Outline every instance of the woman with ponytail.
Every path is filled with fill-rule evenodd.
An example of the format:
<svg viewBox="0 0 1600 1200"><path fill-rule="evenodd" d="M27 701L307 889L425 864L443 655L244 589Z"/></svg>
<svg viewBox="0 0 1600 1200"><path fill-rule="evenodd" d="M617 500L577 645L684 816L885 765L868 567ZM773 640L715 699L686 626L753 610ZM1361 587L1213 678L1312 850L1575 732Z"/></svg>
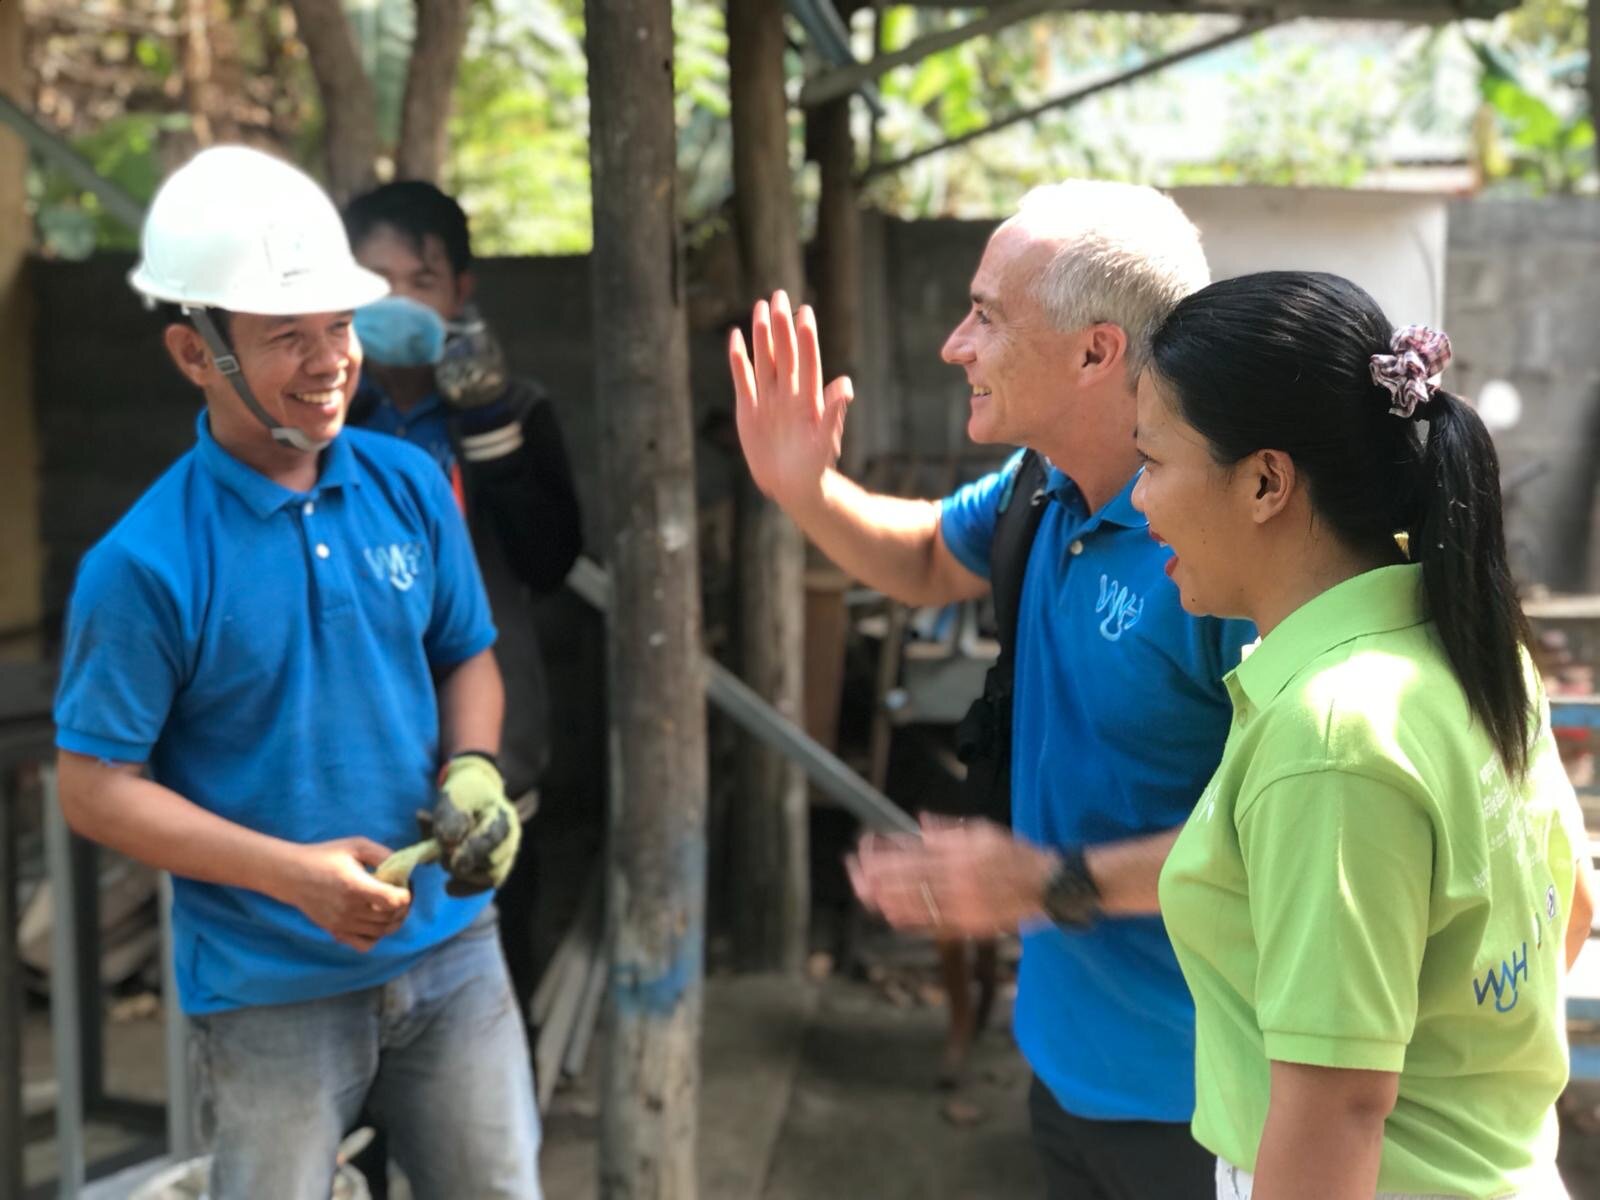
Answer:
<svg viewBox="0 0 1600 1200"><path fill-rule="evenodd" d="M1197 1009L1197 1140L1218 1155L1218 1196L1235 1197L1561 1197L1553 1104L1568 1075L1559 986L1576 878L1572 793L1556 753L1505 554L1496 453L1478 416L1434 381L1450 358L1448 338L1418 326L1395 331L1367 292L1330 274L1270 273L1216 283L1181 302L1156 335L1152 362L1139 385L1137 443L1147 465L1132 498L1175 554L1167 568L1188 611L1253 620L1263 639L1226 680L1236 711L1222 762L1166 863L1159 898Z"/></svg>

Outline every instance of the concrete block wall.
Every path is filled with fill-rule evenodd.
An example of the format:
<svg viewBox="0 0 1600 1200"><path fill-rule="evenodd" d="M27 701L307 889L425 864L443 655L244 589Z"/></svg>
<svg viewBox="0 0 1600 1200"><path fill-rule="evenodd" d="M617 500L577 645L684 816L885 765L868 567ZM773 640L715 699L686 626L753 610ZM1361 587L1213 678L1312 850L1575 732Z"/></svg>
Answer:
<svg viewBox="0 0 1600 1200"><path fill-rule="evenodd" d="M1521 401L1518 424L1495 435L1507 478L1537 476L1511 490L1506 528L1514 566L1520 576L1563 592L1600 591L1600 558L1595 548L1596 484L1600 474L1600 202L1577 197L1529 201L1463 200L1450 208L1445 324L1457 353L1448 384L1467 397L1481 397L1490 384L1509 384Z"/></svg>

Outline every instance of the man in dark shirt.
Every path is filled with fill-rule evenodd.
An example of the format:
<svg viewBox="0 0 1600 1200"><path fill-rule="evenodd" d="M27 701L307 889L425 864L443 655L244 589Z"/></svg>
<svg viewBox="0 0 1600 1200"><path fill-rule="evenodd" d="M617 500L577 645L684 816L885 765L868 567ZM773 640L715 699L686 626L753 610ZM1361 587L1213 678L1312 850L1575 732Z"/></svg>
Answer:
<svg viewBox="0 0 1600 1200"><path fill-rule="evenodd" d="M510 797L524 797L536 787L549 758L548 695L534 621L532 596L558 589L581 549L580 515L565 447L552 405L536 382L508 377L498 345L472 306L475 283L467 217L457 202L428 182L401 180L354 198L343 214L357 261L388 280L393 293L431 308L451 329L451 343L443 363L406 366L384 365L371 353L350 411L350 424L402 437L429 452L452 481L466 515L499 635L496 648L505 681L506 712L500 764ZM532 952L535 855L522 860L500 892L501 934L523 1018L534 987Z"/></svg>

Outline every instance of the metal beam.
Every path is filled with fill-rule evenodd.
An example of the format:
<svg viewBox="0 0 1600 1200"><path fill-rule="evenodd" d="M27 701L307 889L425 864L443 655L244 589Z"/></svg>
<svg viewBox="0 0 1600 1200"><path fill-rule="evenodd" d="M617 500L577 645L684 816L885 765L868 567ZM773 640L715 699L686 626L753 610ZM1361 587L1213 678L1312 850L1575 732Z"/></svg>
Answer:
<svg viewBox="0 0 1600 1200"><path fill-rule="evenodd" d="M196 1144L197 1124L194 1114L188 1059L189 1032L188 1019L180 1004L175 965L175 944L172 929L173 885L171 874L163 871L158 876L158 905L162 972L163 1020L165 1032L166 1110L167 1153L176 1161L187 1160L202 1149Z"/></svg>
<svg viewBox="0 0 1600 1200"><path fill-rule="evenodd" d="M787 0L787 9L801 24L814 51L832 68L857 65L858 61L854 56L849 43L849 29L840 14L834 0ZM861 90L861 95L875 116L884 116L885 110L881 97L875 88L865 85Z"/></svg>
<svg viewBox="0 0 1600 1200"><path fill-rule="evenodd" d="M11 763L0 763L0 1200L16 1200L23 1195L23 1162L25 1115L22 1086L21 1028L24 1009L21 965L17 957L18 890L17 837L20 824L20 800L19 771Z"/></svg>
<svg viewBox="0 0 1600 1200"><path fill-rule="evenodd" d="M98 173L91 163L61 137L43 126L30 114L0 92L0 124L8 125L22 137L32 150L59 168L80 187L96 196L109 214L136 233L143 227L144 206L119 186Z"/></svg>
<svg viewBox="0 0 1600 1200"><path fill-rule="evenodd" d="M993 121L984 126L893 160L869 166L860 178L862 183L879 176L897 171L924 158L962 146L1016 124L1033 119L1048 111L1071 106L1102 92L1124 85L1184 61L1210 52L1253 35L1277 23L1275 19L1258 18L1247 21L1226 33L1195 43L1132 68L1098 80Z"/></svg>
<svg viewBox="0 0 1600 1200"><path fill-rule="evenodd" d="M1280 21L1306 17L1434 23L1469 18L1489 18L1515 7L1521 0L1011 0L956 28L927 35L898 50L865 63L842 66L815 76L802 87L798 103L808 109L858 89L899 66L908 65L979 36L995 33L1017 22L1039 16L1075 12L1133 12L1154 15L1236 15L1246 19ZM962 7L946 0L909 0L915 6L930 10Z"/></svg>
<svg viewBox="0 0 1600 1200"><path fill-rule="evenodd" d="M996 32L1018 22L1049 12L1097 7L1095 0L1011 0L1006 4L990 8L985 15L955 28L926 35L891 53L879 56L868 62L838 68L813 78L803 86L798 100L802 108L811 108L848 94L897 67L918 62L930 55L952 48L974 38Z"/></svg>
<svg viewBox="0 0 1600 1200"><path fill-rule="evenodd" d="M920 828L908 814L766 702L735 675L707 656L707 699L753 736L798 762L813 784L868 826L882 832L917 834ZM609 611L611 586L607 572L587 557L579 557L565 583L577 595L603 614Z"/></svg>
<svg viewBox="0 0 1600 1200"><path fill-rule="evenodd" d="M57 1195L63 1200L75 1200L82 1190L86 1179L84 1060L81 1038L84 997L80 972L78 922L98 918L94 907L85 913L78 907L79 891L75 886L73 840L58 801L55 766L41 766L46 849L52 904L50 1003L57 1095L55 1109L58 1162ZM98 1018L98 992L87 999Z"/></svg>

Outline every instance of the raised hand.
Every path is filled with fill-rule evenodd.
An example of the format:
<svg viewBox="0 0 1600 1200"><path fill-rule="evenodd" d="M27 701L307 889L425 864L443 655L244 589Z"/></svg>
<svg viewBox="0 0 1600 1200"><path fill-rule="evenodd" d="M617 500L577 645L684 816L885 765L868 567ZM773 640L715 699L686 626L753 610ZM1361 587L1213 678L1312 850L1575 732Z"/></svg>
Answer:
<svg viewBox="0 0 1600 1200"><path fill-rule="evenodd" d="M803 506L819 496L823 479L839 458L846 410L854 394L849 377L839 377L824 388L815 315L808 305L792 315L786 292L777 291L770 302L758 301L754 308L751 353L737 328L729 338L729 361L736 394L736 420L742 448L757 487L786 510Z"/></svg>

